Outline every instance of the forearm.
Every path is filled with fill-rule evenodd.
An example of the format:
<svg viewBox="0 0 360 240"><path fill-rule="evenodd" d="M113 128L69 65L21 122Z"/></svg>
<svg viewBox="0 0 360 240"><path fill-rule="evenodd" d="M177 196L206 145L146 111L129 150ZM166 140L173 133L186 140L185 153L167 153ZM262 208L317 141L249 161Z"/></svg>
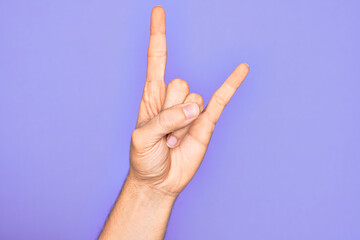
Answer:
<svg viewBox="0 0 360 240"><path fill-rule="evenodd" d="M99 238L100 239L126 239L128 240L135 239L139 240L144 239L163 239L167 224L175 198L171 196L165 195L145 185L137 183L129 175L125 182L122 190L116 203L115 204L107 222Z"/></svg>

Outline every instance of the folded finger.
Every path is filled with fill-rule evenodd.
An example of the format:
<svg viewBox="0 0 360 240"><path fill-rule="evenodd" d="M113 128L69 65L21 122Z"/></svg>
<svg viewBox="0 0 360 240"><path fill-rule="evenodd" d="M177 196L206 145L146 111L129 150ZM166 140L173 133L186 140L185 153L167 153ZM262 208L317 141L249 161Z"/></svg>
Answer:
<svg viewBox="0 0 360 240"><path fill-rule="evenodd" d="M189 93L189 87L185 80L178 78L176 78L171 81L168 85L166 91L166 95L164 103L162 109L166 109L174 106L180 104L182 104Z"/></svg>
<svg viewBox="0 0 360 240"><path fill-rule="evenodd" d="M167 138L167 145L171 148L173 148L179 145L181 141L184 137L188 131L188 130L191 125L188 125L184 127L169 134ZM202 112L204 107L204 101L202 97L198 94L194 93L192 93L188 95L184 101L184 103L195 103L199 106L200 112Z"/></svg>

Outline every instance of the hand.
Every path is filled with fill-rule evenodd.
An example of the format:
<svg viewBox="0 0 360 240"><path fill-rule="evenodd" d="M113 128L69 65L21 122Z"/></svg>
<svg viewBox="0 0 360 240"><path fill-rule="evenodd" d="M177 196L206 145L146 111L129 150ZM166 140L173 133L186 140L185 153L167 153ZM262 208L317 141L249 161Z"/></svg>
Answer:
<svg viewBox="0 0 360 240"><path fill-rule="evenodd" d="M148 52L148 58L147 75L139 112L136 128L133 132L130 151L130 169L128 178L139 184L148 186L164 194L176 197L184 188L195 174L200 165L205 154L216 123L225 107L248 73L249 69L247 64L241 63L213 95L205 110L202 97L195 93L189 93L189 88L186 82L180 79L173 79L166 88L164 80L167 53L165 29L165 13L163 7L155 7L151 13L150 40Z"/></svg>
<svg viewBox="0 0 360 240"><path fill-rule="evenodd" d="M150 42L148 52L148 64L146 81L140 106L136 128L133 133L130 150L130 170L117 201L114 206L104 227L98 239L163 239L173 204L176 198L192 178L200 165L204 156L215 126L224 108L246 76L249 70L247 64L240 64L219 89L213 95L205 110L202 97L194 93L189 93L189 88L186 82L180 79L173 79L166 88L164 80L166 61L165 12L162 7L155 7L151 13Z"/></svg>

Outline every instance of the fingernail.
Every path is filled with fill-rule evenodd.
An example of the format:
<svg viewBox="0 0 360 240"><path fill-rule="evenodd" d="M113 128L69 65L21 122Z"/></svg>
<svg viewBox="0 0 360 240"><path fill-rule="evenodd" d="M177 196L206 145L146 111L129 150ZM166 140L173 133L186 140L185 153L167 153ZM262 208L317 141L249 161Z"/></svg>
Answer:
<svg viewBox="0 0 360 240"><path fill-rule="evenodd" d="M169 135L167 139L167 143L168 147L172 148L176 146L174 145L176 145L178 140L177 139L177 138L172 135Z"/></svg>
<svg viewBox="0 0 360 240"><path fill-rule="evenodd" d="M195 103L193 104L191 104L184 107L183 108L185 114L187 119L190 119L198 115L199 113L199 108L197 104Z"/></svg>

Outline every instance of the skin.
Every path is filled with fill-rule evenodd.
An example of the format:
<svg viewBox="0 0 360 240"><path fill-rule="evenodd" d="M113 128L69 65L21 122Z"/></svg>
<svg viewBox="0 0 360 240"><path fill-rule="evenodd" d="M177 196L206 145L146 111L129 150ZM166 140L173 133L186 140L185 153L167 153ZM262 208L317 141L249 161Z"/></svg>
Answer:
<svg viewBox="0 0 360 240"><path fill-rule="evenodd" d="M148 51L147 75L135 130L133 131L130 150L130 169L121 192L98 239L163 239L172 207L177 197L193 177L200 165L203 159L216 124L223 110L248 73L249 69L248 65L244 63L239 64L233 72L213 95L205 109L202 97L198 94L189 92L189 85L183 79L174 79L166 86L164 79L167 53L165 27L165 13L163 7L157 6L152 9L150 28L150 41Z"/></svg>

